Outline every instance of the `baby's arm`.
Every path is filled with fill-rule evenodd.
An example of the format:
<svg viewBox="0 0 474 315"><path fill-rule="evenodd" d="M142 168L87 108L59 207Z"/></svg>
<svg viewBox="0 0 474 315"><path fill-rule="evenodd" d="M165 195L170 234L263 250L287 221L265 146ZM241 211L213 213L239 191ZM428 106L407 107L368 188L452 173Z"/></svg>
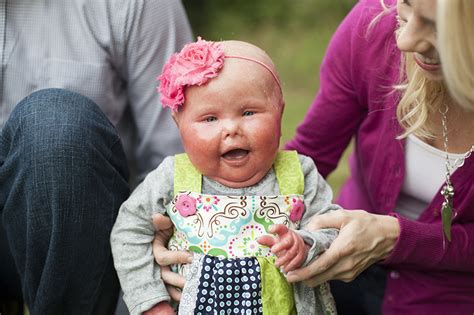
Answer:
<svg viewBox="0 0 474 315"><path fill-rule="evenodd" d="M170 299L165 286L161 278L160 268L154 261L152 250L152 242L156 233L152 222L153 213L165 213L165 204L169 203L172 196L172 171L168 171L163 165L173 164L171 160L166 159L156 170L151 172L143 182L122 205L111 235L111 241L114 264L117 271L124 294L124 299L131 314L141 314L149 310L167 308L165 304L161 303ZM171 183L166 182L170 179Z"/></svg>
<svg viewBox="0 0 474 315"><path fill-rule="evenodd" d="M333 240L337 237L338 231L337 229L308 230L304 227L313 219L317 219L318 215L342 208L332 203L333 195L331 188L319 173L312 159L305 156L299 155L302 168L305 180L304 200L305 208L300 224L300 228L297 232L310 247L306 260L302 265L307 265L314 259L327 249L328 249Z"/></svg>

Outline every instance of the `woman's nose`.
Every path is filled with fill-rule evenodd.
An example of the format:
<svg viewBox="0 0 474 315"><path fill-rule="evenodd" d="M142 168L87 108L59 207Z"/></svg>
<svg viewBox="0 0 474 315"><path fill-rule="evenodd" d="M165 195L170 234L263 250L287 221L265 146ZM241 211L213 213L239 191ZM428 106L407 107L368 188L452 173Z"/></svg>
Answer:
<svg viewBox="0 0 474 315"><path fill-rule="evenodd" d="M415 18L411 18L405 25L400 28L399 33L397 39L397 45L399 49L403 52L417 52L421 54L430 50L431 44L429 41L429 35L426 30L424 26L419 23Z"/></svg>

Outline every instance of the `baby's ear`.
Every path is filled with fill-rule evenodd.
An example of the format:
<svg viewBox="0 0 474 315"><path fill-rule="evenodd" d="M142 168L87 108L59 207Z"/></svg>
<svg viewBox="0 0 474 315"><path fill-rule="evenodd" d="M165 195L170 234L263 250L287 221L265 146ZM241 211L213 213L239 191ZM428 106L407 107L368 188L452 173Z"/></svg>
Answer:
<svg viewBox="0 0 474 315"><path fill-rule="evenodd" d="M179 123L178 114L179 113L172 111L171 115L177 126L179 129Z"/></svg>

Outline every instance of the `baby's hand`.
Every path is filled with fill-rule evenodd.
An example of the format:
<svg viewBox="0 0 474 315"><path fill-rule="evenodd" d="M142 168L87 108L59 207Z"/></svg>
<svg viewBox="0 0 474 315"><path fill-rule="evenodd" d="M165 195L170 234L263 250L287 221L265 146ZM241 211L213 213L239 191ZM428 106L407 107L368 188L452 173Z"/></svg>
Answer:
<svg viewBox="0 0 474 315"><path fill-rule="evenodd" d="M142 315L175 315L175 312L171 305L167 301L163 301L155 305L155 306L148 310L142 313Z"/></svg>
<svg viewBox="0 0 474 315"><path fill-rule="evenodd" d="M276 266L281 268L285 273L298 268L302 265L306 257L309 247L304 241L301 236L292 230L288 229L284 224L278 224L270 226L269 231L272 233L277 234L277 236L269 235L262 236L257 240L260 244L271 248L271 252L275 254L278 258L275 262Z"/></svg>

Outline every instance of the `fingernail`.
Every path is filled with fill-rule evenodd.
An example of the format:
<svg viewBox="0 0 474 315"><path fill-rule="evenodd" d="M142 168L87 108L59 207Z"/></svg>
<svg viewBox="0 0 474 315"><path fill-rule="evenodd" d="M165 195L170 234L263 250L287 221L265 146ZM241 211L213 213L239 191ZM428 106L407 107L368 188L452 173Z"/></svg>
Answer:
<svg viewBox="0 0 474 315"><path fill-rule="evenodd" d="M292 271L289 271L286 275L286 279L290 282L295 279L294 278Z"/></svg>
<svg viewBox="0 0 474 315"><path fill-rule="evenodd" d="M189 256L187 260L189 262L187 263L192 263L193 261L193 256Z"/></svg>

